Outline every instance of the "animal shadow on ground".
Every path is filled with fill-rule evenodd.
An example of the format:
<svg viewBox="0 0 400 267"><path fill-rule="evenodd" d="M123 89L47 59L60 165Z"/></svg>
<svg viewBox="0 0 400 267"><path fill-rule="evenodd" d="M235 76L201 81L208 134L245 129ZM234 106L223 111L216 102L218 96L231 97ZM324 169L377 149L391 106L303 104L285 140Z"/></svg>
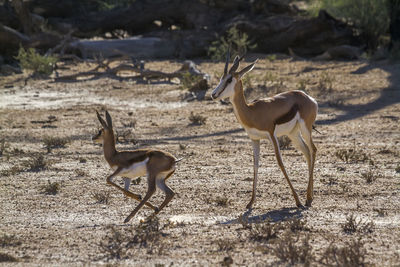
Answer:
<svg viewBox="0 0 400 267"><path fill-rule="evenodd" d="M302 212L308 208L280 208L282 209L272 210L264 214L258 215L250 216L252 212L252 209L249 209L236 219L231 220L224 222L220 222L220 224L234 224L241 223L242 220L244 220L248 223L258 223L266 221L273 222L279 222L287 220L293 218L299 218L303 217Z"/></svg>

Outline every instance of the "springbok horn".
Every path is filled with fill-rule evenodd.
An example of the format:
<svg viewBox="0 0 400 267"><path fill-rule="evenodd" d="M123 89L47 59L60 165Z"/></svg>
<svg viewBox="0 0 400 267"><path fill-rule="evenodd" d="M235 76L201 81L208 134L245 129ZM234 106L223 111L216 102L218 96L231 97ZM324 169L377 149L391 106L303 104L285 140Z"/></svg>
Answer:
<svg viewBox="0 0 400 267"><path fill-rule="evenodd" d="M230 58L230 49L228 49L226 60L226 62L224 70L224 74L225 76L228 72L228 66Z"/></svg>
<svg viewBox="0 0 400 267"><path fill-rule="evenodd" d="M244 58L244 55L240 57L236 56L233 64L230 70L229 69L229 73L231 73L231 74L237 70L239 66L240 61Z"/></svg>

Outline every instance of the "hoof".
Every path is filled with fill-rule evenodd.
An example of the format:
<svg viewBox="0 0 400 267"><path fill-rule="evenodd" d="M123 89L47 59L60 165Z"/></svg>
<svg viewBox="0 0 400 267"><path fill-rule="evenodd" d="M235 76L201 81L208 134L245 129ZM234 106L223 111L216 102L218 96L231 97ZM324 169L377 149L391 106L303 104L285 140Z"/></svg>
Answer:
<svg viewBox="0 0 400 267"><path fill-rule="evenodd" d="M249 203L246 207L246 209L251 210L252 208L252 203Z"/></svg>
<svg viewBox="0 0 400 267"><path fill-rule="evenodd" d="M297 203L296 206L299 208L304 208L304 207L301 203Z"/></svg>
<svg viewBox="0 0 400 267"><path fill-rule="evenodd" d="M124 221L124 223L128 223L130 220L130 218L128 216Z"/></svg>
<svg viewBox="0 0 400 267"><path fill-rule="evenodd" d="M307 207L311 207L312 206L311 203L312 205L312 200L309 201L308 199L305 204Z"/></svg>
<svg viewBox="0 0 400 267"><path fill-rule="evenodd" d="M158 214L160 212L159 208L155 207L154 210L154 214Z"/></svg>

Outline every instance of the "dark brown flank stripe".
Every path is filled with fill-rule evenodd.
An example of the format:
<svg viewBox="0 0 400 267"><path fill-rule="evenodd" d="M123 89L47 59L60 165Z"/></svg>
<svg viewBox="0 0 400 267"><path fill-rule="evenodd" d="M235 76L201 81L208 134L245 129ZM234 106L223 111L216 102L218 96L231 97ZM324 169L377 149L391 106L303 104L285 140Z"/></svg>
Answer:
<svg viewBox="0 0 400 267"><path fill-rule="evenodd" d="M127 168L136 163L141 162L147 159L147 158L156 157L165 157L165 155L163 152L155 150L151 150L149 151L141 151L141 154L139 151L138 155L135 155L131 158L124 162L126 164L121 164L121 167ZM131 154L131 152L127 152L130 154ZM121 153L125 153L123 152L118 152Z"/></svg>
<svg viewBox="0 0 400 267"><path fill-rule="evenodd" d="M142 154L144 155L137 156L133 158L129 159L129 166L139 162L141 162L145 160L147 160L145 159L149 157L149 155L147 154Z"/></svg>
<svg viewBox="0 0 400 267"><path fill-rule="evenodd" d="M299 109L298 105L296 103L288 112L277 119L274 121L275 125L283 124L292 120L295 116Z"/></svg>

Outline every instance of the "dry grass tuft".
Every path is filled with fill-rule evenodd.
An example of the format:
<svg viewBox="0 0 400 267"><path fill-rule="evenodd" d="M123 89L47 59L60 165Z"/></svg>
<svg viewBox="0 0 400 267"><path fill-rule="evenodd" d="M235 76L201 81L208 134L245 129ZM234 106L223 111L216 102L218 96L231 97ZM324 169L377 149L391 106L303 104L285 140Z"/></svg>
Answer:
<svg viewBox="0 0 400 267"><path fill-rule="evenodd" d="M359 221L354 215L353 213L346 218L346 222L342 224L342 229L345 233L350 234L352 234L356 232L363 233L372 233L374 229L375 225L372 221L368 222L364 222L360 219Z"/></svg>
<svg viewBox="0 0 400 267"><path fill-rule="evenodd" d="M191 123L191 125L203 125L207 122L206 121L207 118L203 116L198 114L194 114L192 111L189 117L189 119Z"/></svg>
<svg viewBox="0 0 400 267"><path fill-rule="evenodd" d="M332 243L330 245L326 250L322 256L320 261L323 265L330 266L352 267L355 266L366 266L365 257L367 252L364 247L364 243L359 239L346 244L344 247L338 247Z"/></svg>
<svg viewBox="0 0 400 267"><path fill-rule="evenodd" d="M74 171L77 177L83 177L87 176L87 174L84 170L78 169L77 169Z"/></svg>
<svg viewBox="0 0 400 267"><path fill-rule="evenodd" d="M51 149L60 148L65 148L66 144L67 144L70 142L68 138L62 137L58 137L46 136L43 141L46 149L47 149L47 153L49 153L53 150Z"/></svg>
<svg viewBox="0 0 400 267"><path fill-rule="evenodd" d="M283 227L290 229L291 232L295 233L301 231L310 231L310 228L305 225L307 225L307 221L306 220L302 220L298 218L294 218L289 220L284 223L286 225Z"/></svg>
<svg viewBox="0 0 400 267"><path fill-rule="evenodd" d="M318 84L318 88L321 93L328 93L333 91L333 85L334 79L331 74L327 72L323 72L320 77Z"/></svg>
<svg viewBox="0 0 400 267"><path fill-rule="evenodd" d="M13 166L9 169L3 170L0 172L1 176L5 177L12 176L24 171L24 169L19 166L15 165L16 166Z"/></svg>
<svg viewBox="0 0 400 267"><path fill-rule="evenodd" d="M22 163L22 167L27 169L27 171L36 172L38 172L46 169L48 164L45 160L43 155L41 154L30 154L29 157L30 158Z"/></svg>
<svg viewBox="0 0 400 267"><path fill-rule="evenodd" d="M226 239L220 239L216 241L216 243L218 247L218 251L232 251L235 247L235 241Z"/></svg>
<svg viewBox="0 0 400 267"><path fill-rule="evenodd" d="M396 173L400 173L400 165L399 163L395 169Z"/></svg>
<svg viewBox="0 0 400 267"><path fill-rule="evenodd" d="M45 185L41 186L41 189L42 193L49 195L56 195L60 190L60 184L57 182L50 182L48 179L48 183Z"/></svg>
<svg viewBox="0 0 400 267"><path fill-rule="evenodd" d="M21 245L22 243L15 235L11 235L3 234L0 238L0 247L15 247Z"/></svg>
<svg viewBox="0 0 400 267"><path fill-rule="evenodd" d="M0 262L18 262L18 259L13 256L9 255L10 254L2 253L0 251Z"/></svg>
<svg viewBox="0 0 400 267"><path fill-rule="evenodd" d="M314 256L312 251L312 247L309 242L309 237L308 235L302 240L300 244L297 244L299 240L299 235L295 235L290 232L286 232L281 239L278 240L273 248L273 254L283 262L289 263L290 265L301 264L305 266L310 266L314 260Z"/></svg>
<svg viewBox="0 0 400 267"><path fill-rule="evenodd" d="M105 192L96 192L92 193L92 196L94 200L95 200L97 204L109 204L111 197L111 192L109 191Z"/></svg>
<svg viewBox="0 0 400 267"><path fill-rule="evenodd" d="M101 251L106 259L110 260L111 259L117 259L119 260L127 258L127 253L129 249L129 244L131 237L133 234L133 229L124 229L124 232L119 231L114 227L109 227L107 236L104 238L105 242L101 241L99 245Z"/></svg>
<svg viewBox="0 0 400 267"><path fill-rule="evenodd" d="M230 201L227 197L221 196L219 196L213 201L219 206L225 207L229 205Z"/></svg>
<svg viewBox="0 0 400 267"><path fill-rule="evenodd" d="M366 182L366 183L370 184L374 182L375 182L379 175L372 170L367 171L369 172L365 172L361 173L361 175L364 179Z"/></svg>
<svg viewBox="0 0 400 267"><path fill-rule="evenodd" d="M291 143L291 141L289 137L285 136L282 136L278 138L278 142L281 150L284 150L289 148Z"/></svg>
<svg viewBox="0 0 400 267"><path fill-rule="evenodd" d="M368 160L370 160L370 158L367 154L362 151L361 151L354 149L340 149L335 152L335 156L347 163L354 162L364 162Z"/></svg>
<svg viewBox="0 0 400 267"><path fill-rule="evenodd" d="M104 257L107 259L125 259L130 256L132 248L136 247L141 248L146 248L148 254L153 254L157 252L159 255L163 253L164 246L162 242L162 237L166 234L162 233L159 221L156 216L150 216L136 227L128 229L124 228L123 232L113 227L109 227L109 232L104 239L105 241L99 244L101 252L105 254Z"/></svg>
<svg viewBox="0 0 400 267"><path fill-rule="evenodd" d="M134 128L136 127L137 121L136 119L131 119L133 120L127 120L127 122L122 121L121 124L122 122L123 127L128 128Z"/></svg>
<svg viewBox="0 0 400 267"><path fill-rule="evenodd" d="M7 150L8 146L4 139L1 139L0 142L0 157L4 155L2 154L5 154L6 150Z"/></svg>
<svg viewBox="0 0 400 267"><path fill-rule="evenodd" d="M277 238L278 236L279 231L282 229L282 225L278 223L274 223L270 221L264 221L266 222L262 222L253 224L244 224L242 223L243 226L250 230L249 236L250 240L256 241L265 243L272 239Z"/></svg>

